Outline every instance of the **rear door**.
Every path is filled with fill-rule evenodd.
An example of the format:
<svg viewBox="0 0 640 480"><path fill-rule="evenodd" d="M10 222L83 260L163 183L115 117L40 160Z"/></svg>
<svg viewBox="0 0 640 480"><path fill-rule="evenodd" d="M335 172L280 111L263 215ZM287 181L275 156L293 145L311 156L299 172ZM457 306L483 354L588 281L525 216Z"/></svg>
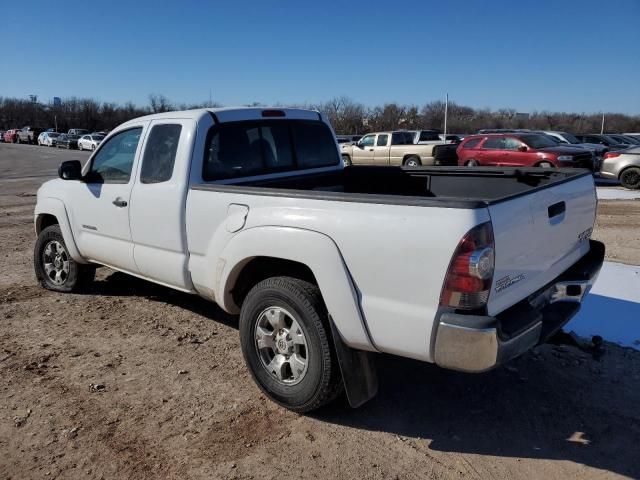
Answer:
<svg viewBox="0 0 640 480"><path fill-rule="evenodd" d="M481 148L480 154L482 165L495 166L500 165L502 161L504 161L504 137L488 137L483 144Z"/></svg>
<svg viewBox="0 0 640 480"><path fill-rule="evenodd" d="M130 222L135 263L141 274L176 288L191 289L191 282L187 272L188 252L185 228L185 217L189 161L195 122L179 118L156 120L151 122L142 150L140 166L131 197Z"/></svg>
<svg viewBox="0 0 640 480"><path fill-rule="evenodd" d="M489 207L495 240L495 265L494 282L488 304L489 314L494 315L525 298L550 282L584 255L589 249L588 241L594 223L597 203L592 175L585 175L576 179L551 186L545 189L498 203Z"/></svg>

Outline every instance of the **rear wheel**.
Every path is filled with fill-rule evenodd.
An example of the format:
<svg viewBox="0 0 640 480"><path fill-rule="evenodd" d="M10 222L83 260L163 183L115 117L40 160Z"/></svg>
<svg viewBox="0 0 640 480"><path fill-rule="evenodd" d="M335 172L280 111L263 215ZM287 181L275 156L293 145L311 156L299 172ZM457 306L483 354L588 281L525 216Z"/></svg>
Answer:
<svg viewBox="0 0 640 480"><path fill-rule="evenodd" d="M553 168L554 165L552 163L548 162L541 162L536 166L543 168Z"/></svg>
<svg viewBox="0 0 640 480"><path fill-rule="evenodd" d="M34 267L36 276L39 282L44 288L60 292L72 292L80 290L92 281L95 275L95 267L77 263L70 256L60 229L59 225L52 225L41 231L37 239L34 250Z"/></svg>
<svg viewBox="0 0 640 480"><path fill-rule="evenodd" d="M620 176L620 181L623 187L635 190L640 188L640 168L636 167L629 167L622 172Z"/></svg>
<svg viewBox="0 0 640 480"><path fill-rule="evenodd" d="M305 281L289 277L274 277L265 280L253 287L242 304L239 331L244 359L255 381L265 394L278 404L297 412L307 412L317 409L334 399L342 390L342 381L336 356L332 343L328 315L317 286Z"/></svg>
<svg viewBox="0 0 640 480"><path fill-rule="evenodd" d="M19 144L21 143L19 135L16 135L16 137L14 137L14 143Z"/></svg>
<svg viewBox="0 0 640 480"><path fill-rule="evenodd" d="M408 157L405 160L404 165L408 167L418 167L422 165L420 158L417 156L413 155Z"/></svg>

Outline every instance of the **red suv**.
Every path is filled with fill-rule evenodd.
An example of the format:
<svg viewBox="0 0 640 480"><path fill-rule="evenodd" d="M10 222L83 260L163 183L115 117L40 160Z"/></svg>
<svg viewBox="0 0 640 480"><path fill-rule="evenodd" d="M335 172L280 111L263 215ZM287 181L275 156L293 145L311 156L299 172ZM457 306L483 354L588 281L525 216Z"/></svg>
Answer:
<svg viewBox="0 0 640 480"><path fill-rule="evenodd" d="M468 137L457 147L458 165L463 166L524 166L547 167L574 167L594 169L594 156L592 152L582 148L560 145L546 135L531 133L503 133L495 134L474 135Z"/></svg>
<svg viewBox="0 0 640 480"><path fill-rule="evenodd" d="M4 134L4 142L11 143L17 143L18 139L18 130L16 129L9 129L11 130L7 130Z"/></svg>

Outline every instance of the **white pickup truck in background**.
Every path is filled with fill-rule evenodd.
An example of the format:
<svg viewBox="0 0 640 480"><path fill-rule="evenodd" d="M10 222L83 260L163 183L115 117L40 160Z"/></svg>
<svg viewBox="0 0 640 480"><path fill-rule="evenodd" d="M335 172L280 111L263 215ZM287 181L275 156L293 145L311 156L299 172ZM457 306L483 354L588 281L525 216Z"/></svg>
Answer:
<svg viewBox="0 0 640 480"><path fill-rule="evenodd" d="M38 280L45 288L66 293L82 289L93 277L96 266L103 265L182 291L194 293L217 303L227 312L240 315L240 341L245 360L257 384L271 399L292 410L306 412L324 405L345 389L351 406L358 406L377 393L377 380L371 354L382 351L469 372L482 372L527 351L561 328L577 311L603 263L604 246L589 239L595 216L596 200L593 179L588 171L555 169L343 167L337 143L327 121L317 111L251 108L198 110L157 114L132 120L111 131L83 167L78 160L61 164L58 179L48 181L39 189L35 211L36 242L33 260Z"/></svg>

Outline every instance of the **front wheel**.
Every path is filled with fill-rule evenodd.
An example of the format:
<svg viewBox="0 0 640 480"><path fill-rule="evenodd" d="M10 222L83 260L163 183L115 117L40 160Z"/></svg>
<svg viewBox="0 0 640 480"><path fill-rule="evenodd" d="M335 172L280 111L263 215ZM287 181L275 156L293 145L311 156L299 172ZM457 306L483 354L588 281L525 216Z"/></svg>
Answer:
<svg viewBox="0 0 640 480"><path fill-rule="evenodd" d="M477 160L472 159L472 160L467 161L465 165L469 167L475 167L479 166L479 164Z"/></svg>
<svg viewBox="0 0 640 480"><path fill-rule="evenodd" d="M636 167L630 167L625 169L620 176L620 181L623 187L634 190L640 189L640 168Z"/></svg>
<svg viewBox="0 0 640 480"><path fill-rule="evenodd" d="M342 381L336 356L332 343L328 315L317 286L305 281L289 277L271 277L253 287L242 304L239 329L242 350L245 361L255 381L264 393L278 404L297 412L307 412L317 409L334 399L342 391Z"/></svg>
<svg viewBox="0 0 640 480"><path fill-rule="evenodd" d="M80 143L78 143L78 150L81 151L83 150L82 144Z"/></svg>
<svg viewBox="0 0 640 480"><path fill-rule="evenodd" d="M42 230L38 236L34 250L34 267L37 280L45 289L61 292L73 292L78 291L87 286L94 279L96 267L77 263L70 256L62 235L59 225L52 225Z"/></svg>
<svg viewBox="0 0 640 480"><path fill-rule="evenodd" d="M350 157L347 155L342 155L342 159L345 167L348 166L352 165Z"/></svg>

